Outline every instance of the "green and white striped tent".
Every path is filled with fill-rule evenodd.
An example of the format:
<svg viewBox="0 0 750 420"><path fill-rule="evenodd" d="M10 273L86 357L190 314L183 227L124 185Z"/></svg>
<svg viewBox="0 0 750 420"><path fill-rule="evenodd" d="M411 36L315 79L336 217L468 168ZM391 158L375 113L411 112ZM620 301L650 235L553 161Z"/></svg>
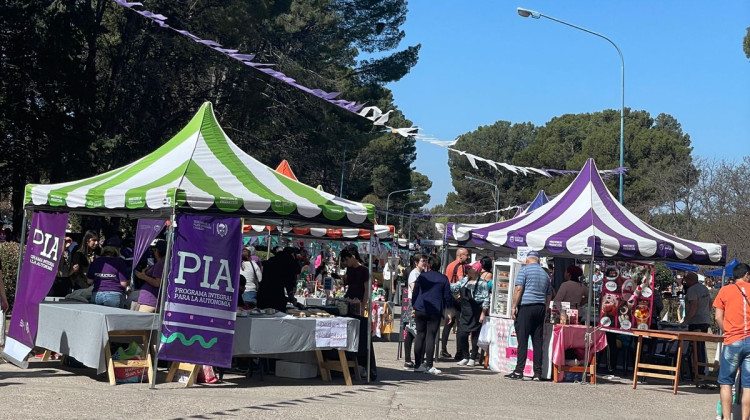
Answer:
<svg viewBox="0 0 750 420"><path fill-rule="evenodd" d="M288 220L296 225L347 226L371 229L374 225L374 206L343 199L293 180L264 165L241 150L227 136L218 123L210 103L206 102L188 124L169 141L150 154L128 165L87 179L56 184L30 184L26 186L24 203L27 209L115 215L134 217L169 217L172 212L214 214L235 214L255 221Z"/></svg>

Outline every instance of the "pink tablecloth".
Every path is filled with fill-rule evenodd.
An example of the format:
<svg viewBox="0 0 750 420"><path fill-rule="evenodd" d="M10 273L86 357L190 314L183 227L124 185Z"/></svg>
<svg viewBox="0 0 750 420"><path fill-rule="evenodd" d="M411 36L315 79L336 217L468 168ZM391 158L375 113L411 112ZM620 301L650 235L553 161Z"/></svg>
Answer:
<svg viewBox="0 0 750 420"><path fill-rule="evenodd" d="M565 365L565 350L571 349L582 350L576 353L585 353L585 341L586 327L578 325L555 325L552 340L552 363L559 366ZM604 332L591 327L592 334L591 353L592 358L594 353L603 350L607 345L606 336Z"/></svg>

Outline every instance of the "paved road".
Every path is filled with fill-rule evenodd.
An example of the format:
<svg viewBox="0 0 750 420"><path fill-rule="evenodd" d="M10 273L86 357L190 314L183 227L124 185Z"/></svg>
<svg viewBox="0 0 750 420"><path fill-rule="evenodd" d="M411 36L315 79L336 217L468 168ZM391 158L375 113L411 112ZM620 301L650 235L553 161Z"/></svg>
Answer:
<svg viewBox="0 0 750 420"><path fill-rule="evenodd" d="M436 365L445 372L437 377L402 370L402 361L396 361L397 343L377 342L375 346L379 367L379 380L373 384L357 383L352 387L343 386L343 378L335 376L333 386L318 379L298 380L266 376L262 382L257 375L250 378L228 374L221 385L200 385L186 390L179 384L160 384L152 391L147 384L129 384L110 386L104 376L96 376L94 370L63 367L57 362L34 362L29 370L21 370L10 364L0 364L0 419L225 419L235 418L290 419L427 419L434 420L461 419L565 419L574 417L584 419L678 419L713 419L719 392L699 389L688 385L681 386L678 395L672 395L669 384L639 386L636 391L631 388L629 379L602 380L596 386L567 383L512 381L480 368L460 367L446 361Z"/></svg>

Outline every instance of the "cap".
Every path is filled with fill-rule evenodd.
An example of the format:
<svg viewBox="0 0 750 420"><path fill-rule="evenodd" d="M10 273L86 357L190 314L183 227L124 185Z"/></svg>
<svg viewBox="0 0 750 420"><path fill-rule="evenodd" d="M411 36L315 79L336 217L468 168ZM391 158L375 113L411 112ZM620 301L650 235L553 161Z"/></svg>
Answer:
<svg viewBox="0 0 750 420"><path fill-rule="evenodd" d="M104 242L103 246L121 247L122 245L122 238L118 236L112 236L107 238Z"/></svg>
<svg viewBox="0 0 750 420"><path fill-rule="evenodd" d="M156 248L160 253L163 257L166 254L167 244L165 240L161 239L160 240L156 240L152 245L152 247Z"/></svg>
<svg viewBox="0 0 750 420"><path fill-rule="evenodd" d="M532 258L537 258L537 260L540 256L538 251L529 251L527 254L527 258L531 257Z"/></svg>
<svg viewBox="0 0 750 420"><path fill-rule="evenodd" d="M698 275L694 272L689 272L684 276L684 280L687 280L698 281Z"/></svg>
<svg viewBox="0 0 750 420"><path fill-rule="evenodd" d="M471 268L477 271L481 271L482 268L481 263L482 262L477 261L475 262L467 265Z"/></svg>

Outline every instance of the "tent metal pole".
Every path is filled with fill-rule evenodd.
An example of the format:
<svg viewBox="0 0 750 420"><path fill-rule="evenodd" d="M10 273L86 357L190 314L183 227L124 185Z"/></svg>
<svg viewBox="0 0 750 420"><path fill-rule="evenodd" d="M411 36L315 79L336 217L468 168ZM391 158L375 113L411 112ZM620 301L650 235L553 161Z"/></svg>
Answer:
<svg viewBox="0 0 750 420"><path fill-rule="evenodd" d="M167 247L166 254L164 257L164 270L163 268L160 290L159 303L158 307L159 311L158 315L159 321L157 333L157 350L155 353L153 369L154 373L151 378L149 389L154 389L156 381L158 364L159 358L158 353L158 349L161 339L164 317L164 311L165 299L170 268L171 268L171 256L174 240L173 240L176 221L174 207L173 207L167 234ZM149 344L147 351L150 351L150 346Z"/></svg>
<svg viewBox="0 0 750 420"><path fill-rule="evenodd" d="M366 331L368 332L367 337L367 342L368 348L367 352L368 356L367 363L367 382L371 383L371 377L370 373L371 369L372 347L372 278L373 274L372 269L372 257L374 250L372 239L371 241L370 251L368 254L368 270L369 274L368 279L368 287L364 297L367 299L368 304L366 305L368 312L368 316L366 319L368 323ZM371 239L375 235L375 230L370 231Z"/></svg>
<svg viewBox="0 0 750 420"><path fill-rule="evenodd" d="M582 384L587 384L587 377L590 361L590 352L592 340L591 337L591 327L590 322L592 310L593 292L593 276L595 267L593 253L591 259L588 286L588 299L587 304L588 312L585 321L586 332L585 335L585 344L584 369L582 375Z"/></svg>

